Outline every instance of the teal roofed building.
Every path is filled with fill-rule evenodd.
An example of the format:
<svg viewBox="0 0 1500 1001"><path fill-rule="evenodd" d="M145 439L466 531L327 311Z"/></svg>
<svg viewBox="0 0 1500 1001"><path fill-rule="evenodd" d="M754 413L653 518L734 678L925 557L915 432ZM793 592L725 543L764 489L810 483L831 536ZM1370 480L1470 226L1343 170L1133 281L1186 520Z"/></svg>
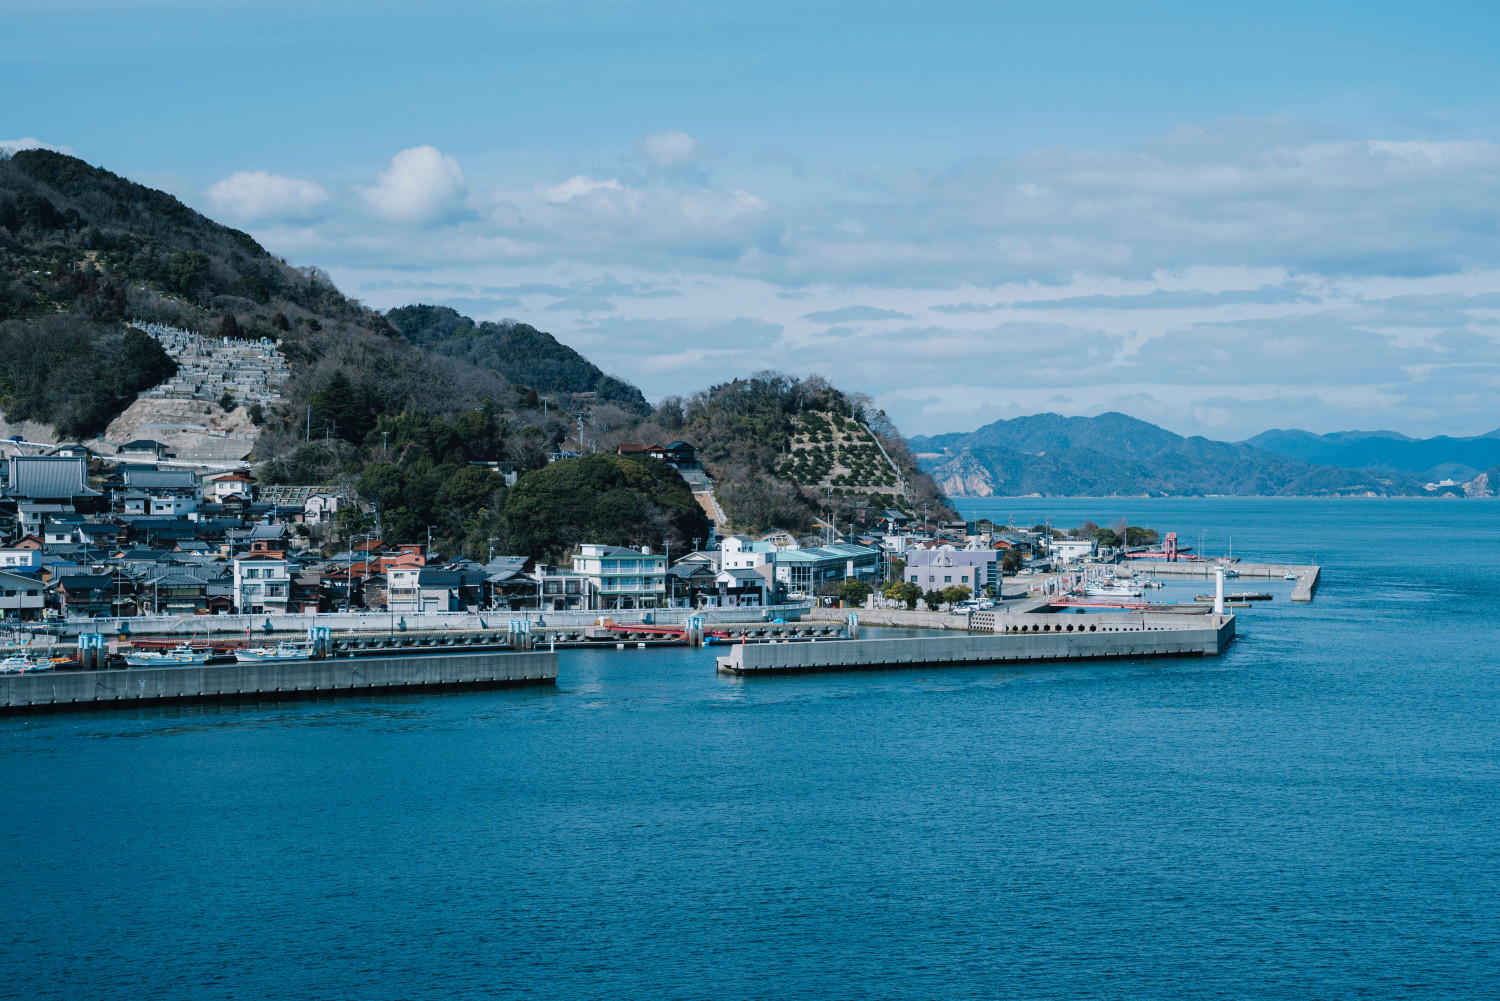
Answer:
<svg viewBox="0 0 1500 1001"><path fill-rule="evenodd" d="M825 584L851 577L868 581L882 577L884 573L883 554L879 548L846 543L840 543L821 547L781 550L775 554L775 579L788 590L812 593Z"/></svg>

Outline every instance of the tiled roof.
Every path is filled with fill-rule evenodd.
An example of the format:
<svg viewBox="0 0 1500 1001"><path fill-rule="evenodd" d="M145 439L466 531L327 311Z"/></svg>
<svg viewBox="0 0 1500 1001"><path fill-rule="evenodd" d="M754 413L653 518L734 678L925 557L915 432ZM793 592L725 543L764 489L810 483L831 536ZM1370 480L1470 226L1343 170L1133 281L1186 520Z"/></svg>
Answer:
<svg viewBox="0 0 1500 1001"><path fill-rule="evenodd" d="M81 496L97 496L98 492L90 489L87 484L87 460L81 457L58 457L16 456L9 462L8 487L11 496L19 498L59 498Z"/></svg>

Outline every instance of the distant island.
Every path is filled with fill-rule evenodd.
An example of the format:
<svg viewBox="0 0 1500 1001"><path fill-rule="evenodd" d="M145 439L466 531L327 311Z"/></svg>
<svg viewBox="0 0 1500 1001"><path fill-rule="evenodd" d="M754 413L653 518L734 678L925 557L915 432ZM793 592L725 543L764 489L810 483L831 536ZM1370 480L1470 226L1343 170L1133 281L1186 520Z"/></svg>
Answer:
<svg viewBox="0 0 1500 1001"><path fill-rule="evenodd" d="M1442 437L1415 439L1389 431L1347 432L1320 435L1298 430L1271 430L1242 442L1224 442L1196 436L1185 437L1123 414L1111 412L1094 417L1065 417L1050 413L993 422L972 432L912 437L907 443L919 462L949 497L1024 496L1495 496L1500 486L1500 430L1472 438Z"/></svg>

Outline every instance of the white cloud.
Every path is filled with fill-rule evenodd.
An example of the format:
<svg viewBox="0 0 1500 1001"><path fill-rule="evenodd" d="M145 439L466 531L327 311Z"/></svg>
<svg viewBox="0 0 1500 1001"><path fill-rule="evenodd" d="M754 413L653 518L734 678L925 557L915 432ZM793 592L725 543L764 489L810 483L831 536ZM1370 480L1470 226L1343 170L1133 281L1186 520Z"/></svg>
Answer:
<svg viewBox="0 0 1500 1001"><path fill-rule="evenodd" d="M359 189L364 200L377 215L388 221L417 226L428 225L454 218L461 211L467 188L463 174L455 159L428 145L403 150L395 155L388 170L380 174L376 185Z"/></svg>
<svg viewBox="0 0 1500 1001"><path fill-rule="evenodd" d="M701 150L698 141L683 131L672 130L643 137L637 143L647 158L660 168L671 170L689 166L697 160Z"/></svg>
<svg viewBox="0 0 1500 1001"><path fill-rule="evenodd" d="M28 149L44 149L67 154L73 156L74 152L71 147L50 144L33 137L24 138L7 140L0 138L0 156L8 156L20 151Z"/></svg>
<svg viewBox="0 0 1500 1001"><path fill-rule="evenodd" d="M270 173L264 170L235 172L207 189L207 196L216 209L241 220L252 221L304 218L312 211L329 200L328 192L317 183Z"/></svg>

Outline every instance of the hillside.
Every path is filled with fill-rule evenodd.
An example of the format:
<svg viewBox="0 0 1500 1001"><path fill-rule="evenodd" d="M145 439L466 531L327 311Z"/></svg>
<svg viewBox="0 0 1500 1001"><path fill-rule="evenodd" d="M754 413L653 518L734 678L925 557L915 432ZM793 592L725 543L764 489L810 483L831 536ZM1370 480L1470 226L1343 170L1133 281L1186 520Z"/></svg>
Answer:
<svg viewBox="0 0 1500 1001"><path fill-rule="evenodd" d="M59 436L97 434L143 390L171 373L170 361L148 343L130 353L134 366L115 365L126 320L162 324L207 335L276 340L292 369L283 412L263 415L261 457L280 455L308 432L306 407L313 406L311 433L360 444L379 416L415 408L449 416L489 404L515 413L521 424L533 424L534 390L557 395L556 405L572 409L575 394L607 398L644 411L639 390L609 377L549 335L525 326L503 330L425 306L398 312L394 321L344 296L319 268L295 268L268 253L249 235L214 222L170 196L63 154L33 148L0 158L0 348L0 407L7 419L52 424ZM39 387L32 373L51 368L56 346L64 343L79 367L68 393ZM338 415L319 405L336 375L350 381L354 396L344 395Z"/></svg>
<svg viewBox="0 0 1500 1001"><path fill-rule="evenodd" d="M649 412L649 405L638 388L603 372L575 350L559 343L553 336L523 323L478 323L446 306L414 305L390 310L385 317L414 345L499 373L512 382L549 394L590 394L605 402L613 403L643 415Z"/></svg>
<svg viewBox="0 0 1500 1001"><path fill-rule="evenodd" d="M263 482L289 484L339 483L366 503L366 514L340 525L343 531L378 531L390 539L422 538L430 527L439 545L477 553L508 539L503 485L475 463L512 462L523 474L544 468L555 453L610 451L621 441L684 437L701 448L735 529L810 531L821 520L868 525L889 505L952 517L941 493L913 460L897 430L865 398L841 393L820 379L799 380L768 373L665 401L653 411L637 388L607 374L550 335L522 323L477 323L449 308L414 304L383 315L345 297L317 267L297 268L270 254L246 233L218 224L167 195L61 153L29 149L0 159L0 414L38 441L46 424L56 437L133 434L164 423L223 445L224 434L253 446ZM277 379L251 392L209 371L209 356L243 343ZM126 324L159 325L186 366L177 381L195 382L195 399L162 399L163 390L139 394L173 376L176 364L155 339Z"/></svg>
<svg viewBox="0 0 1500 1001"><path fill-rule="evenodd" d="M718 385L688 397L667 397L644 422L611 430L602 442L612 448L618 442L682 438L695 444L715 485L719 503L730 520L729 530L754 534L775 528L808 535L819 524L831 522L842 528L873 525L888 506L919 513L925 506L933 517L957 517L936 485L918 466L896 428L866 397L840 391L818 376L800 379L772 371Z"/></svg>
<svg viewBox="0 0 1500 1001"><path fill-rule="evenodd" d="M940 486L952 496L1033 495L1052 496L1337 495L1430 495L1421 478L1400 470L1340 468L1297 460L1241 443L1220 442L1200 437L1185 437L1117 412L1090 418L1045 414L995 422L970 433L914 438L908 443Z"/></svg>

